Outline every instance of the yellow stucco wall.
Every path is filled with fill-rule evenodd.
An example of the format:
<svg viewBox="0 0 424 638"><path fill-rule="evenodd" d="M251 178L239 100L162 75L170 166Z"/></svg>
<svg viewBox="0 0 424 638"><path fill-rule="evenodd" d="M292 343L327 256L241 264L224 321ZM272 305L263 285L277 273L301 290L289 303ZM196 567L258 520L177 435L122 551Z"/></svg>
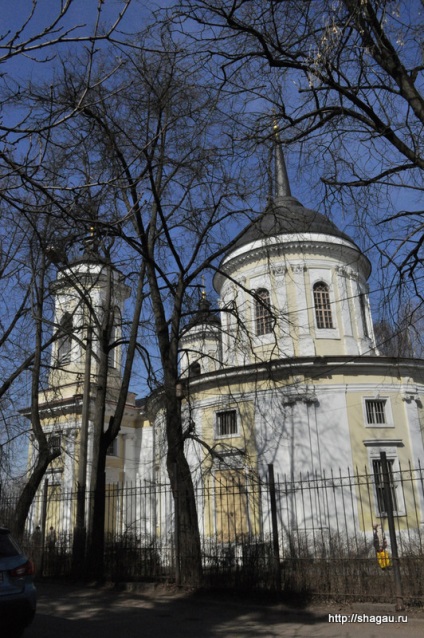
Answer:
<svg viewBox="0 0 424 638"><path fill-rule="evenodd" d="M372 459L377 458L381 447L390 450L387 456L388 459L396 457L399 463L394 469L395 488L399 505L399 512L396 518L400 529L417 526L417 515L416 506L418 502L417 484L409 472L409 463L413 457L405 408L405 402L402 398L401 387L398 379L379 378L374 377L375 387L380 389L377 397L387 400L386 412L389 416L391 423L386 425L367 424L364 408L365 399L376 398L376 392L358 391L349 391L346 396L347 409L354 467L358 477L356 491L362 505L361 528L370 529L373 524L380 522L380 517L377 510L375 487L372 478ZM394 390L385 391L385 383L389 386L399 384L399 390ZM401 474L396 470L403 470Z"/></svg>

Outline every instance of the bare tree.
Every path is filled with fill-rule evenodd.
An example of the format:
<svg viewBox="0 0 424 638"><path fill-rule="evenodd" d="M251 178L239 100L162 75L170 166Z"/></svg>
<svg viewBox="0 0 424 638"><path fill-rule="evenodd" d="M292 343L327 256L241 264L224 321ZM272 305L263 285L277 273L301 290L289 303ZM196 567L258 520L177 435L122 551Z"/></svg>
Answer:
<svg viewBox="0 0 424 638"><path fill-rule="evenodd" d="M78 43L88 43L115 40L120 41L118 29L132 0L122 0L120 8L115 7L111 15L105 16L108 3L103 0L93 3L91 19L91 25L80 17L77 21L73 12L77 8L75 0L65 0L54 10L46 11L40 0L32 0L27 2L16 17L16 21L6 28L0 39L0 63L5 63L15 57L23 55L27 57L33 56L45 50L43 54L46 60L50 60L59 46Z"/></svg>
<svg viewBox="0 0 424 638"><path fill-rule="evenodd" d="M39 131L38 144L44 148L45 163L38 167L34 186L55 197L53 206L58 219L63 219L70 229L74 220L86 228L91 222L98 237L105 237L114 244L110 260L124 273L139 280L137 301L133 306L130 343L127 347L127 366L116 412L104 432L103 427L108 368L107 364L111 319L106 307L98 325L100 348L96 374L95 445L90 488L96 496L91 517L90 554L100 569L104 534L104 471L107 447L118 433L131 371L131 362L137 347L144 353L144 378L160 394L166 421L167 467L176 504L181 546L185 550L181 557L181 571L184 583L199 584L201 577L200 539L193 483L185 452L186 438L184 433L179 392L179 342L185 318L190 312L190 299L198 289L201 273L215 267L216 260L230 247L229 221L246 212L239 196L257 188L241 178L242 163L228 160L232 150L226 146L224 134L233 124L221 110L220 93L165 33L150 51L129 55L119 67L105 55L94 69L91 55L65 63L53 90L31 86L26 93L32 104L30 130ZM46 136L40 127L47 114L60 122ZM90 218L84 204L92 196L98 203L96 216ZM89 66L92 80L89 90L85 81Z"/></svg>
<svg viewBox="0 0 424 638"><path fill-rule="evenodd" d="M414 308L408 298L402 304L402 300L397 304L396 311L388 317L387 313L375 324L375 330L377 346L380 352L384 355L398 358L399 357L423 358L424 352L424 345L422 336L423 332L423 309L421 304L417 304Z"/></svg>
<svg viewBox="0 0 424 638"><path fill-rule="evenodd" d="M16 529L21 534L29 506L46 468L55 456L49 448L40 421L38 409L38 393L43 386L49 347L61 332L52 323L52 315L47 312L49 294L48 283L52 270L48 253L49 242L61 241L63 247L81 238L81 229L75 228L71 191L56 200L54 190L46 189L45 173L42 168L45 162L44 152L49 133L60 121L49 116L42 122L37 122L36 132L29 123L33 105L21 92L27 77L48 77L60 56L85 50L91 60L102 44L124 45L125 38L120 31L131 0L113 6L103 0L86 7L83 18L76 0L66 0L47 13L40 0L31 0L5 20L0 42L0 98L3 116L0 132L3 145L0 154L0 198L2 206L2 223L1 294L8 298L1 324L2 380L0 390L3 412L1 439L3 461L7 456L6 452L25 429L9 425L23 422L15 415L25 395L22 379L28 369L32 374L31 427L37 453L34 466L30 470L19 502ZM90 87L90 65L84 81ZM21 339L24 333L34 335L34 339Z"/></svg>
<svg viewBox="0 0 424 638"><path fill-rule="evenodd" d="M175 28L184 30L207 60L214 57L223 83L246 95L253 109L274 109L285 141L303 149L302 163L315 173L317 165L326 192L323 201L357 209L357 221L361 235L369 234L370 244L381 253L387 265L395 266L402 278L411 274L416 283L412 293L422 297L418 283L421 277L423 240L422 211L414 193L422 194L424 101L422 91L423 65L421 39L423 24L422 3L386 0L350 0L317 2L298 0L246 1L222 0L212 3L201 0L181 0L168 15L177 19ZM397 190L401 193L396 209L390 210L384 193ZM380 210L374 216L370 209L379 203L372 196L372 188L381 194ZM403 203L409 193L410 204Z"/></svg>
<svg viewBox="0 0 424 638"><path fill-rule="evenodd" d="M14 530L18 537L22 536L29 509L39 486L50 463L59 455L60 451L50 447L46 434L42 428L39 411L39 399L40 381L42 366L42 355L45 348L43 340L44 329L45 275L45 270L47 265L45 257L42 253L37 260L37 273L32 282L31 289L33 300L33 310L35 334L35 348L32 365L31 398L31 427L37 446L37 457L17 502L14 525Z"/></svg>
<svg viewBox="0 0 424 638"><path fill-rule="evenodd" d="M31 422L30 431L34 439L33 445L37 452L29 469L17 505L13 523L15 531L21 537L24 527L30 505L48 466L59 453L50 447L47 436L41 425L39 409L39 393L46 380L46 364L50 355L50 346L60 336L60 331L53 326L48 279L51 275L51 263L45 252L49 234L46 230L46 218L39 209L38 216L23 210L20 217L5 210L2 221L7 229L3 244L3 275L0 281L0 287L4 302L0 343L2 355L2 383L0 389L0 396L3 406L3 418L2 445L5 450L14 451L13 440L27 438L29 432L18 413L23 407L23 396L31 404L26 413ZM15 423L13 429L8 428L9 422ZM29 398L25 384L30 385Z"/></svg>

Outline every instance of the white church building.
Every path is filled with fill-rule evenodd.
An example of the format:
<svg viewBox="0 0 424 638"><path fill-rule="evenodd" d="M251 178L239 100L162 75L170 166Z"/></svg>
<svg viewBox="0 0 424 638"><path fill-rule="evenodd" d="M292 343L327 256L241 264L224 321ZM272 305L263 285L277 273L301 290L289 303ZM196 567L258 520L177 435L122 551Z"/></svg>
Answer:
<svg viewBox="0 0 424 638"><path fill-rule="evenodd" d="M219 301L213 304L203 295L198 308L184 329L180 341L182 406L187 434L187 453L198 495L199 522L203 533L229 539L228 515L237 534L261 534L270 524L268 507L256 496L272 465L277 482L286 487L278 493L281 522L284 527L331 528L343 513L338 504L332 510L321 493L300 509L294 487L302 477L313 478L317 485L338 487L342 499L349 499L350 526L367 531L383 515L380 452L386 452L391 474L392 499L400 527L410 525L411 511L421 524L424 514L423 492L414 482L406 489L398 477L400 468L417 467L424 458L424 361L412 359L395 359L381 356L376 345L368 296L369 261L354 241L324 215L305 207L292 195L281 150L277 148L274 193L263 213L255 218L221 261L213 282ZM58 341L51 356L61 361L60 372L52 368L51 389L40 399L44 428L64 452L49 472L49 482L62 490L75 488L77 472L85 355L77 338ZM159 392L138 402L130 395L122 428L108 456L107 483L155 485L166 482L164 421ZM121 313L129 291L117 270L85 258L61 271L55 285L57 325L72 321L73 331L83 324L83 305L76 281L88 283L93 304L101 307L107 277L113 274L116 316ZM132 507L121 514L123 528L137 528L137 521L148 518L151 532L171 523L155 510L157 501L151 499L143 514ZM115 387L119 382L120 353L118 348L111 366L109 406L113 408ZM368 476L364 482L351 480L353 476Z"/></svg>

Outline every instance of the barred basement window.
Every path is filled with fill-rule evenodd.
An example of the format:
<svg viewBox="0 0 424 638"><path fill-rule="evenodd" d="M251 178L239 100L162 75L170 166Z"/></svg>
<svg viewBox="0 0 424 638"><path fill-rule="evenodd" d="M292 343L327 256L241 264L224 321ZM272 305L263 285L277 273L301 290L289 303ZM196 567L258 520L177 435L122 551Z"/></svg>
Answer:
<svg viewBox="0 0 424 638"><path fill-rule="evenodd" d="M385 424L386 422L385 408L386 404L386 399L371 399L365 400L367 423L370 424Z"/></svg>
<svg viewBox="0 0 424 638"><path fill-rule="evenodd" d="M216 416L217 418L217 425L216 430L218 436L227 436L237 434L237 415L236 410L227 410L229 411L218 412Z"/></svg>
<svg viewBox="0 0 424 638"><path fill-rule="evenodd" d="M271 333L273 326L273 319L270 307L270 296L268 290L264 289L260 289L256 291L255 308L255 321L256 335L259 336Z"/></svg>
<svg viewBox="0 0 424 638"><path fill-rule="evenodd" d="M317 329L333 329L333 323L328 285L323 282L319 282L314 285L313 290L314 301Z"/></svg>
<svg viewBox="0 0 424 638"><path fill-rule="evenodd" d="M373 465L373 472L375 484L377 503L377 510L379 515L386 515L385 494L384 478L381 460L376 459L372 461ZM394 459L387 459L389 486L392 502L392 506L395 513L399 512L399 507L396 490L397 488L393 478L394 468Z"/></svg>

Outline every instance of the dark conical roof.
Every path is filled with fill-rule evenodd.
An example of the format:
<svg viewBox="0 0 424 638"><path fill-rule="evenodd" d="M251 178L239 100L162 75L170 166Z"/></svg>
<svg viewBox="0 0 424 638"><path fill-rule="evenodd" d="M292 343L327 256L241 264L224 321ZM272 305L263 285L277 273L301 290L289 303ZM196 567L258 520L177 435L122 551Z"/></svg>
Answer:
<svg viewBox="0 0 424 638"><path fill-rule="evenodd" d="M274 125L274 159L273 196L264 212L249 225L234 246L234 249L252 242L286 234L296 234L309 233L330 235L353 243L350 237L338 229L336 225L321 213L304 207L297 199L292 196L285 160L278 132L278 126Z"/></svg>
<svg viewBox="0 0 424 638"><path fill-rule="evenodd" d="M251 221L224 256L221 267L237 256L238 249L258 242L259 245L251 246L252 255L258 249L266 248L268 239L270 245L293 243L300 247L303 241L314 240L319 241L324 236L335 238L335 241L327 240L334 245L341 244L345 242L360 255L361 260L368 278L372 265L349 235L340 230L330 219L321 213L305 207L292 195L284 156L278 134L278 127L273 127L276 132L274 139L274 169L272 173L272 194L264 211ZM223 273L217 272L214 278L214 285L217 291L221 290ZM281 236L281 242L272 240Z"/></svg>
<svg viewBox="0 0 424 638"><path fill-rule="evenodd" d="M321 213L305 207L295 198L291 196L273 198L263 213L252 222L234 245L232 250L252 242L286 234L318 233L340 238L353 243L352 239L338 228L334 223Z"/></svg>
<svg viewBox="0 0 424 638"><path fill-rule="evenodd" d="M237 249L253 242L270 239L282 235L294 235L294 241L301 242L303 234L327 235L348 242L358 250L357 246L349 236L343 232L327 217L321 213L303 206L292 194L282 146L279 137L278 126L274 125L274 169L272 177L272 195L263 213L258 215L243 231L225 257L229 257Z"/></svg>

